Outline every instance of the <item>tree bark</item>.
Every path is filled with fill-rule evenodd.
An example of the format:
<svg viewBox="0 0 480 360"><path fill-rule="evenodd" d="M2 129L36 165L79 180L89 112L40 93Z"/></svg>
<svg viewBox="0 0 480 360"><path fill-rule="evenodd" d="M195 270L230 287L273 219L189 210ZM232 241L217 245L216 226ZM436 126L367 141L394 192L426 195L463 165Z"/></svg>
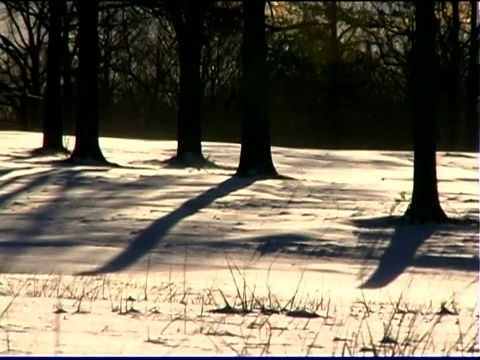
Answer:
<svg viewBox="0 0 480 360"><path fill-rule="evenodd" d="M412 73L413 97L414 166L413 192L411 202L403 218L404 223L421 223L433 221L441 222L448 219L441 207L439 199L436 168L436 130L438 114L437 105L437 97L438 61L435 49L435 30L436 22L434 10L434 1L430 0L415 2L416 11L415 26L414 56Z"/></svg>
<svg viewBox="0 0 480 360"><path fill-rule="evenodd" d="M68 17L68 6L67 1L63 1L62 4L62 52L63 50L62 57L63 59L62 64L63 86L63 114L65 122L69 125L73 124L74 118L73 104L74 102L72 80L72 72L70 48L70 31L69 27L70 25Z"/></svg>
<svg viewBox="0 0 480 360"><path fill-rule="evenodd" d="M47 79L45 95L45 103L43 125L43 143L42 148L45 150L64 150L63 141L63 116L61 102L61 74L62 52L61 25L61 10L62 4L60 0L49 0L49 37L47 51Z"/></svg>
<svg viewBox="0 0 480 360"><path fill-rule="evenodd" d="M475 145L478 150L479 143L479 116L478 112L480 80L479 67L479 30L477 22L478 10L477 5L478 5L477 1L470 1L471 11L471 39L469 49L468 76L467 83L467 108L466 117L467 131L465 135L466 139L471 139L473 133L475 137Z"/></svg>
<svg viewBox="0 0 480 360"><path fill-rule="evenodd" d="M242 118L241 151L239 165L236 172L236 176L276 176L277 172L274 166L271 153L268 108L268 88L267 47L265 35L265 7L266 1L246 0L243 4L244 27L243 32L243 66L242 99L243 108Z"/></svg>
<svg viewBox="0 0 480 360"><path fill-rule="evenodd" d="M79 53L78 80L77 78L78 87L76 117L76 130L75 134L76 138L75 145L71 158L88 159L103 163L107 163L99 147L99 108L98 99L99 91L98 87L99 63L98 13L99 5L98 0L90 1L77 1L79 25L78 40Z"/></svg>
<svg viewBox="0 0 480 360"><path fill-rule="evenodd" d="M179 86L179 101L177 117L177 147L176 156L167 162L178 162L182 164L198 164L205 161L202 151L201 119L203 98L203 89L201 81L201 59L204 37L204 24L206 12L211 0L183 1L176 0L168 3L169 13L178 43L180 75Z"/></svg>
<svg viewBox="0 0 480 360"><path fill-rule="evenodd" d="M203 159L201 140L201 119L203 96L200 71L203 42L204 23L206 7L201 0L185 3L185 22L177 34L179 47L180 78L179 93L179 103L177 125L177 158L186 161L190 155L197 159Z"/></svg>

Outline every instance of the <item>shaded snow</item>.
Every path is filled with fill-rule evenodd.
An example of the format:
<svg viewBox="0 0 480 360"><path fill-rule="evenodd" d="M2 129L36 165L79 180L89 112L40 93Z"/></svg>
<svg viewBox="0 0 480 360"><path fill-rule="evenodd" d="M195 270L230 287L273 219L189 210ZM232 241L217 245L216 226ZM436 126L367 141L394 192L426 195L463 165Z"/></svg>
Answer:
<svg viewBox="0 0 480 360"><path fill-rule="evenodd" d="M124 254L133 265L151 252L183 253L185 245L193 254L238 251L251 252L258 248L261 254L284 252L291 254L377 260L395 232L393 217L402 214L408 204L412 173L411 154L403 152L373 151L334 151L273 148L273 154L279 172L297 180L272 180L258 181L228 178L234 171L240 148L234 144L208 143L204 144L205 154L216 163L226 165L227 169L175 169L150 165L154 159L163 160L170 157L176 143L167 141L145 141L102 138L101 145L109 161L119 164L125 168L71 167L57 164L49 157L31 158L24 156L33 144L40 142L40 134L1 132L0 139L3 149L0 159L2 166L0 201L1 206L0 245L8 266L16 264L19 256L45 252L59 254L57 266L61 267L62 257L83 248L95 249L103 247L135 249L136 255ZM463 270L478 268L478 224L432 226L413 241L419 242L414 265L440 267L445 260L449 268ZM438 177L442 203L449 216L478 218L478 196L477 163L475 154L439 154ZM418 232L409 228L412 235L400 235L411 237Z"/></svg>

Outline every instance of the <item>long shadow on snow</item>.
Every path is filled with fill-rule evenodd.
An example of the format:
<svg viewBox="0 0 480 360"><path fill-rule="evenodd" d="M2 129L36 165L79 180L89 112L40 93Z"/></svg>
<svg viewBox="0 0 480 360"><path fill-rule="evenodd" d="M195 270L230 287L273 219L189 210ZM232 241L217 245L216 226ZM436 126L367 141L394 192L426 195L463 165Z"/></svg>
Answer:
<svg viewBox="0 0 480 360"><path fill-rule="evenodd" d="M191 251L192 250L200 252L204 251L208 252L214 250L254 250L256 255L260 257L269 254L275 253L283 248L283 247L301 245L301 241L308 241L312 239L302 234L290 233L282 233L278 234L273 234L261 235L253 237L233 239L229 239L228 241L212 240L197 240L193 243L189 243L180 241L168 245L168 249L175 251L175 249L183 249L187 245Z"/></svg>
<svg viewBox="0 0 480 360"><path fill-rule="evenodd" d="M31 248L54 247L72 247L80 245L78 242L69 240L62 240L62 242L51 240L32 241L26 240L14 240L12 241L4 241L0 242L0 248L25 248L29 247Z"/></svg>
<svg viewBox="0 0 480 360"><path fill-rule="evenodd" d="M100 168L115 168L120 169L143 170L151 170L151 167L137 166L123 165L111 162L107 158L107 163L92 163L90 164L72 161L69 156L60 153L32 154L32 150L27 150L24 155L10 154L5 161L12 162L18 161L23 162L27 161L27 162L33 165L46 165L58 168L73 168L77 167ZM0 176L2 175L0 171Z"/></svg>
<svg viewBox="0 0 480 360"><path fill-rule="evenodd" d="M31 191L43 185L47 184L52 175L53 170L48 170L40 172L33 174L28 174L20 175L11 178L7 180L0 184L0 188L7 186L25 177L34 177L31 181L14 191L1 195L0 196L0 206L3 204L8 202L19 196L23 193Z"/></svg>
<svg viewBox="0 0 480 360"><path fill-rule="evenodd" d="M396 225L388 245L380 259L377 268L360 287L363 289L376 289L384 287L391 283L399 276L410 266L448 268L470 271L478 271L480 265L478 257L474 258L469 258L449 257L428 255L415 258L416 251L433 235L440 230L444 229L444 224L429 223L421 225L410 225L406 226ZM361 226L373 228L380 228L391 225L396 219L392 217L383 217L374 219L354 220L353 222ZM375 248L375 240L371 245ZM374 239L378 241L378 235Z"/></svg>
<svg viewBox="0 0 480 360"><path fill-rule="evenodd" d="M18 168L14 168L0 169L0 177L2 177L7 174L11 172L17 171L19 170L23 170L30 169L33 167L16 167Z"/></svg>
<svg viewBox="0 0 480 360"><path fill-rule="evenodd" d="M68 214L70 210L68 192L79 189L86 189L103 195L97 199L101 202L118 198L122 201L128 201L116 194L131 194L132 190L144 191L154 186L157 190L162 183L158 182L152 183L143 181L120 183L104 178L93 177L92 174L108 173L109 169L95 168L81 169L69 168L50 169L33 174L20 175L7 180L0 185L0 189L25 177L33 177L30 181L16 190L0 195L0 205L7 203L15 198L20 197L26 192L32 193L39 188L45 185L53 185L57 186L51 199L45 202L41 202L39 207L29 209L25 216L27 223L22 229L15 229L15 239L0 242L0 246L6 248L15 248L19 249L23 247L25 251L30 247L38 247L58 244L59 247L67 247L63 243L47 240L36 241L27 240L44 234L49 229L48 225L50 221L55 222L59 216ZM82 199L75 199L74 211L81 207ZM162 176L161 179L176 180L172 177ZM71 246L80 244L80 242L70 242ZM146 177L145 179L149 180L153 177ZM86 178L85 174L91 175Z"/></svg>
<svg viewBox="0 0 480 360"><path fill-rule="evenodd" d="M232 177L194 198L187 201L175 210L157 220L139 234L137 238L133 240L125 250L106 264L95 270L80 273L77 275L96 275L106 273L118 272L130 266L154 249L174 226L184 219L195 214L202 209L208 206L218 199L226 196L234 192L252 185L257 180L254 178L240 178Z"/></svg>
<svg viewBox="0 0 480 360"><path fill-rule="evenodd" d="M51 179L60 180L63 182L53 199L43 204L37 209L28 213L26 218L28 222L25 227L16 230L14 239L0 242L0 248L5 249L2 251L6 256L1 266L8 269L8 263L14 262L15 258L27 252L32 248L52 247L64 249L80 245L76 242L63 239L61 241L55 240L35 240L36 237L44 235L49 227L49 223L56 220L59 213L61 213L61 204L64 202L68 192L80 186L77 181L79 177L84 172L77 170L52 170L46 171L37 177L27 185L21 188L21 192L27 191L49 183ZM7 199L20 195L19 190L5 195ZM90 169L89 172L104 172L104 170L98 169Z"/></svg>

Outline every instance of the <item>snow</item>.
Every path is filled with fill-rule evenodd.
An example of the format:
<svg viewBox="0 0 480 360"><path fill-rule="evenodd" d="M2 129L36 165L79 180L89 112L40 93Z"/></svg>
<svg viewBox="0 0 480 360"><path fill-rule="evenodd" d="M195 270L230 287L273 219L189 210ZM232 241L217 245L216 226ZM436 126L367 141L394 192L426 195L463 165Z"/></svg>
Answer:
<svg viewBox="0 0 480 360"><path fill-rule="evenodd" d="M406 303L423 309L428 304L432 318L442 302L454 301L459 310L459 316L443 317L434 341L425 340L420 348L427 353L460 352L458 343L460 322L465 343L478 329L478 307L479 234L478 153L438 153L439 190L443 207L449 216L465 220L458 224L395 227L395 219L405 211L412 188L413 158L411 152L273 148L273 158L279 173L294 179L262 180L232 178L240 153L239 144L206 142L204 148L205 156L219 166L200 169L183 169L166 166L161 162L173 156L176 142L101 138L100 144L106 158L121 167L70 166L57 161L62 157L31 157L28 152L41 145L41 134L3 131L0 136L0 264L3 274L0 280L0 314L8 308L0 318L0 349L14 353L151 353L204 354L229 353L322 354L341 353L346 347L332 339L366 331L361 319L350 314L353 304L364 297L377 309L370 329L380 341L386 319L380 317L383 307L402 296ZM233 264L238 267L248 286L260 294L270 291L285 303L290 299L301 280L297 301L327 296L336 309L334 319L290 319L282 315L272 315L276 327L289 328L270 337L263 328L240 334L254 318L235 315L200 315L199 304L210 289L215 288L218 307L224 306L220 290L233 301L236 291L231 271ZM89 301L89 314L73 314L76 305L73 296L59 296L59 291L72 293L108 278L111 295L136 297L141 314L125 316L114 315L110 309L112 296ZM169 290L188 298L187 306L174 296L157 302L161 312L154 320L144 313L153 304L139 299L142 291L165 296L159 289L170 283ZM60 301L69 310L65 315L54 314L52 308ZM51 288L49 294L31 290L40 284ZM67 147L73 148L74 139L66 136ZM362 346L359 339L357 346L349 345L358 354ZM415 325L419 332L431 322ZM178 311L185 313L181 320L174 320ZM150 336L161 340L147 342L147 328Z"/></svg>

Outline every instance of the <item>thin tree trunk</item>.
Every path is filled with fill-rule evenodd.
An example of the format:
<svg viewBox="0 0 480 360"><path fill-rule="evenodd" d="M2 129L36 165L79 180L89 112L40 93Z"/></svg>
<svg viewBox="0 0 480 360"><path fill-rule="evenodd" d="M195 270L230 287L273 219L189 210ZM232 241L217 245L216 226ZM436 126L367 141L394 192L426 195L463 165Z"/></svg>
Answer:
<svg viewBox="0 0 480 360"><path fill-rule="evenodd" d="M268 88L267 49L265 34L265 7L266 1L258 1L248 0L243 2L244 29L243 34L243 71L242 94L243 111L242 120L241 151L239 165L236 172L236 176L276 176L277 172L274 166L271 153L268 107Z"/></svg>
<svg viewBox="0 0 480 360"><path fill-rule="evenodd" d="M470 140L473 133L475 137L474 141L475 149L478 149L479 143L479 115L477 111L479 96L480 79L479 68L479 31L477 22L478 10L478 5L477 1L470 1L471 11L471 38L469 50L469 54L467 88L467 98L466 127L466 131L465 138Z"/></svg>
<svg viewBox="0 0 480 360"><path fill-rule="evenodd" d="M111 74L112 54L111 50L105 49L102 60L103 62L103 68L101 72L102 82L101 91L102 97L101 106L100 110L102 121L105 124L112 125L113 115L112 117L113 107L113 93L111 83ZM104 25L105 27L103 35L104 41L107 47L111 46L112 38L112 27L113 25L111 21L112 18L110 14L108 14L108 21L104 19Z"/></svg>
<svg viewBox="0 0 480 360"><path fill-rule="evenodd" d="M30 65L31 87L29 96L28 101L29 105L30 123L35 128L40 125L43 119L42 118L40 110L40 105L42 94L41 88L40 61L41 61L40 56L41 56L40 52L39 39L35 39L29 35L29 40L28 54L30 61Z"/></svg>
<svg viewBox="0 0 480 360"><path fill-rule="evenodd" d="M73 102L72 72L71 67L70 40L69 36L70 34L69 29L68 12L68 8L67 1L62 1L62 19L63 21L62 26L63 30L62 37L62 56L63 60L62 63L63 85L63 114L65 122L70 125L73 124L74 119Z"/></svg>
<svg viewBox="0 0 480 360"><path fill-rule="evenodd" d="M92 0L90 1L78 1L79 32L78 36L79 50L78 87L76 117L76 136L75 147L72 154L72 159L89 159L104 163L106 162L99 145L99 108L98 99L99 91L98 87L99 63L98 14L99 5L98 0Z"/></svg>
<svg viewBox="0 0 480 360"><path fill-rule="evenodd" d="M434 1L430 0L415 2L416 9L414 50L413 77L413 104L414 108L413 115L414 141L414 169L413 190L411 202L403 218L404 223L422 223L432 221L444 222L447 218L440 205L437 185L436 162L436 130L438 114L437 105L437 97L438 61L435 50L435 24Z"/></svg>
<svg viewBox="0 0 480 360"><path fill-rule="evenodd" d="M60 0L49 0L49 37L47 51L47 79L45 95L45 103L43 125L43 144L42 146L44 150L64 150L63 141L63 116L61 103L61 73L62 51L61 26L61 10L62 4Z"/></svg>

